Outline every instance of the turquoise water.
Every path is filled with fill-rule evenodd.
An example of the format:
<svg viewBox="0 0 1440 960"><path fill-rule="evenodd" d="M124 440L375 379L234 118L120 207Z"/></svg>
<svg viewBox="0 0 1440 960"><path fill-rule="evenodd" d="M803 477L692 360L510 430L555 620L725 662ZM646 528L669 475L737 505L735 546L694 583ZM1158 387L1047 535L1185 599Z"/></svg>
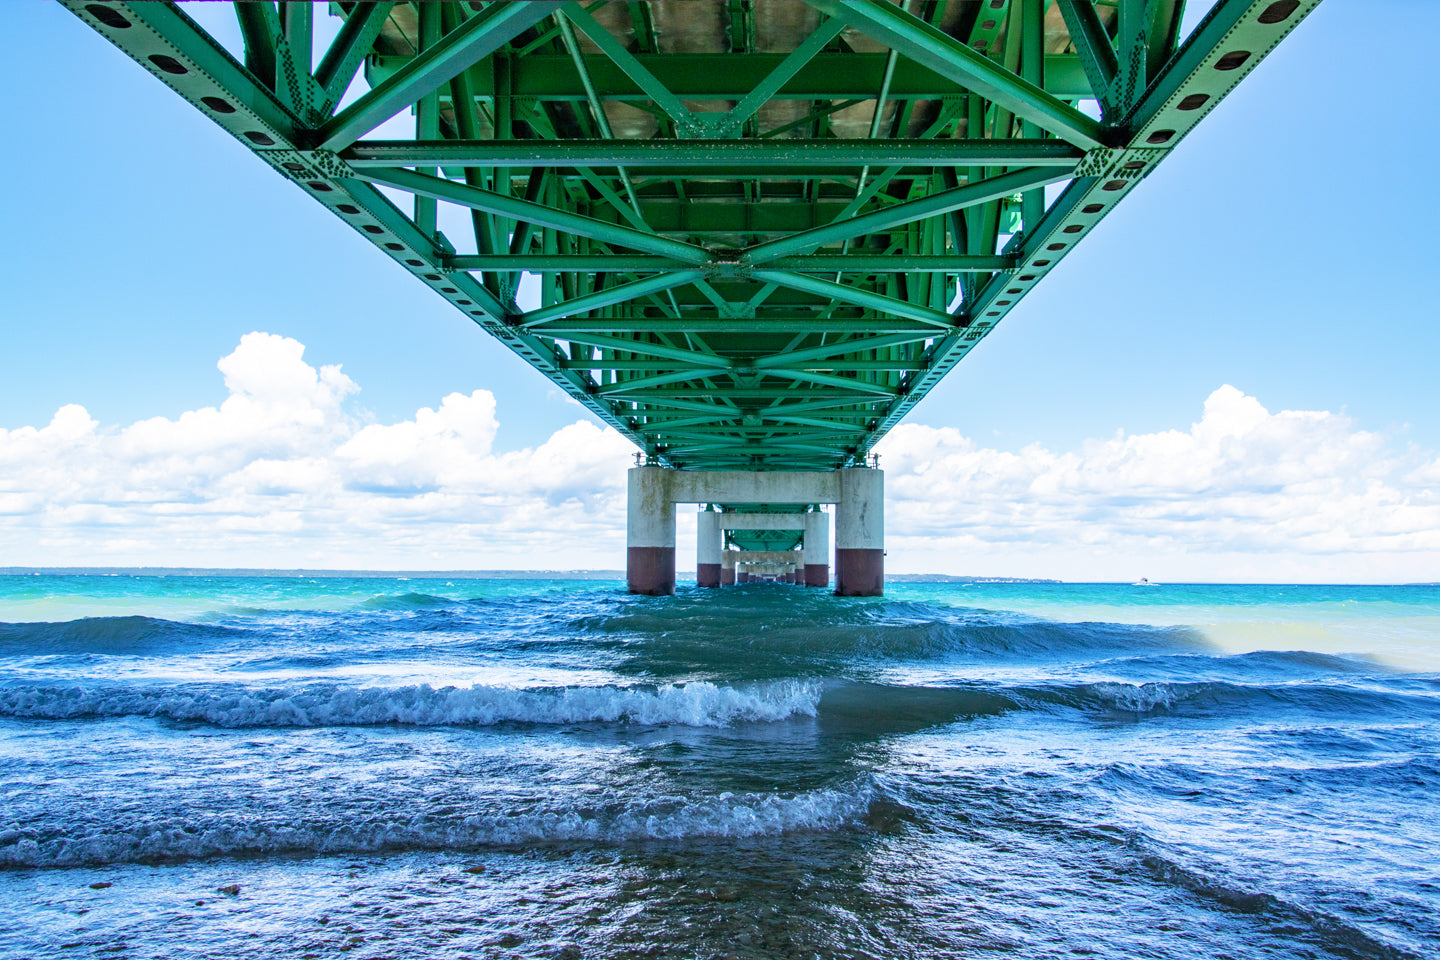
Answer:
<svg viewBox="0 0 1440 960"><path fill-rule="evenodd" d="M13 921L0 929L0 956L216 956L919 957L924 956L1423 957L1440 951L1440 588L893 583L885 599L837 599L817 590L764 584L643 599L603 581L28 576L0 578L0 897Z"/></svg>

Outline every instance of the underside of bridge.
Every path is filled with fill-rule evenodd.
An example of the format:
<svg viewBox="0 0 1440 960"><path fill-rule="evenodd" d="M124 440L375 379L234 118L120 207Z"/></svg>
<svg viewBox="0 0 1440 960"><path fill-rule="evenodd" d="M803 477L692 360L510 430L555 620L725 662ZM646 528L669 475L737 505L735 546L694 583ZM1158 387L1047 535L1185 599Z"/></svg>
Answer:
<svg viewBox="0 0 1440 960"><path fill-rule="evenodd" d="M650 467L675 471L816 472L867 469L870 448L1014 308L1320 0L1218 0L1187 38L1180 36L1185 0L646 0L642 2L249 2L233 4L230 48L175 4L65 1L72 11L415 277L638 445ZM802 530L727 532L729 544L751 550L794 550ZM798 514L818 510L818 501L729 503L730 509ZM465 230L440 230L442 204L469 213Z"/></svg>

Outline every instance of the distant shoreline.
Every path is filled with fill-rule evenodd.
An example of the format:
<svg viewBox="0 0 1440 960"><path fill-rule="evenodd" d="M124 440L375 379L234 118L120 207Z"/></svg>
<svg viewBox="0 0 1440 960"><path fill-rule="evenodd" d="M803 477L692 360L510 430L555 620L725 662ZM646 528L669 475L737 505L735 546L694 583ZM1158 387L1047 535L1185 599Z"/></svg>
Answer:
<svg viewBox="0 0 1440 960"><path fill-rule="evenodd" d="M0 568L0 576L98 576L341 579L527 579L624 580L625 570L453 570L435 571L174 567L43 567L14 566ZM1000 583L1063 584L1060 580L1031 578L955 576L940 574L890 574L887 581L900 582ZM678 571L681 576L694 576L694 571Z"/></svg>
<svg viewBox="0 0 1440 960"><path fill-rule="evenodd" d="M98 566L72 567L0 566L0 576L89 576L347 579L475 580L494 579L527 580L624 580L625 570L614 570L375 570L163 567L156 566L104 567ZM992 576L962 576L943 574L886 574L887 582L906 583L1077 585L1127 585L1129 581L1066 581L1053 579ZM1167 581L1154 586L1375 586L1440 587L1440 582L1372 583L1302 583ZM678 571L681 580L694 577L694 571Z"/></svg>

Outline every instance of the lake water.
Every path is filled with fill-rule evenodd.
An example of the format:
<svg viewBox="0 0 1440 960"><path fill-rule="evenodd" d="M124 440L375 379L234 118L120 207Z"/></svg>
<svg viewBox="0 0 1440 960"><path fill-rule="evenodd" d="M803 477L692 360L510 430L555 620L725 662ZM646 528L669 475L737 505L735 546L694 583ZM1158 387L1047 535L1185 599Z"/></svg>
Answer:
<svg viewBox="0 0 1440 960"><path fill-rule="evenodd" d="M891 584L885 599L838 599L818 589L760 584L645 599L606 581L19 576L0 579L0 957L888 957L1427 957L1440 952L1440 587Z"/></svg>

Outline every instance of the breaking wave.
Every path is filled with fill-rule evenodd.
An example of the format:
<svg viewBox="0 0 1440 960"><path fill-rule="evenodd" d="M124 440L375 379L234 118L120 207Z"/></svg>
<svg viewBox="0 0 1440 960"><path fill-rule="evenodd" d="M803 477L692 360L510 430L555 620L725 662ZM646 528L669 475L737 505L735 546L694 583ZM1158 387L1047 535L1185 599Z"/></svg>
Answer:
<svg viewBox="0 0 1440 960"><path fill-rule="evenodd" d="M1300 713L1329 716L1440 717L1440 683L1383 686L1368 678L1247 684L1227 681L1057 682L1037 685L969 682L946 685L896 685L872 682L791 678L729 684L698 680L687 683L516 688L480 685L465 687L359 687L328 683L262 688L231 684L134 686L122 684L62 685L11 685L0 689L0 717L45 720L75 720L134 717L209 724L224 728L389 725L432 726L487 726L506 723L555 725L593 723L711 727L812 718L874 734L907 730L1021 710L1072 710L1106 716L1146 717Z"/></svg>
<svg viewBox="0 0 1440 960"><path fill-rule="evenodd" d="M707 838L740 838L838 830L862 825L875 799L874 785L864 779L849 786L793 793L726 793L700 798L659 797L634 804L445 817L432 813L407 816L401 809L391 815L349 810L332 819L252 817L240 812L202 817L152 816L134 823L60 829L33 828L0 830L0 868L61 867L133 862L157 862L237 856L354 854L422 850L469 850L544 842L580 841L610 843L651 840L674 841Z"/></svg>
<svg viewBox="0 0 1440 960"><path fill-rule="evenodd" d="M817 682L789 680L733 686L702 681L654 686L608 686L519 689L477 685L468 688L419 686L392 688L360 688L323 684L292 688L76 686L16 686L0 689L0 717L59 720L135 716L211 724L222 727L303 727L396 724L424 726L460 725L483 726L504 723L565 724L595 722L714 727L743 722L764 722L814 714L822 690Z"/></svg>

